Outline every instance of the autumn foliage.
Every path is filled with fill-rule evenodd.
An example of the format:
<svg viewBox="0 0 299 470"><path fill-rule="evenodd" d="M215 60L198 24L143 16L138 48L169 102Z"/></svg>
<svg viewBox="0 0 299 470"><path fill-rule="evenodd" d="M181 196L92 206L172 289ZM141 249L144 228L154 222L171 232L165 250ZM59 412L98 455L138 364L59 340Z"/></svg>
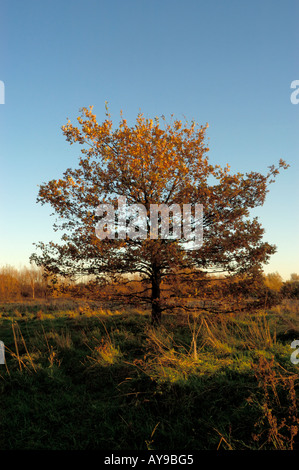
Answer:
<svg viewBox="0 0 299 470"><path fill-rule="evenodd" d="M288 167L282 159L277 166L271 166L265 175L257 172L231 174L229 164L224 167L209 162L208 155L209 150L205 142L207 125L199 126L194 122L184 123L172 117L169 124L165 118L146 119L141 113L137 117L135 125L130 126L121 114L120 123L115 128L106 107L106 119L99 124L91 107L82 109L76 126L69 121L61 128L70 145L77 143L82 148L77 168L68 168L61 178L41 184L37 202L50 204L57 216L55 227L63 232L61 243L37 244L38 252L31 257L49 273L63 276L90 275L99 286L111 286L113 296L113 284L123 282L127 287L134 276L134 282L140 282L139 293L131 296L134 300L151 302L153 322L160 322L162 310L175 307L188 308L186 297L204 300L207 276L215 273L244 280L249 279L249 285L261 278L262 267L275 251L275 247L263 240L264 231L258 219L250 217L250 210L264 203L269 184L273 182L280 169ZM96 214L99 204L109 203L115 206L120 195L126 197L128 204L142 204L146 209L149 219L151 204L190 204L193 208L197 202L203 204L203 246L195 250L188 247L187 240L183 237L179 240L169 238L147 239L98 239L94 229L101 218ZM131 298L126 289L124 298Z"/></svg>

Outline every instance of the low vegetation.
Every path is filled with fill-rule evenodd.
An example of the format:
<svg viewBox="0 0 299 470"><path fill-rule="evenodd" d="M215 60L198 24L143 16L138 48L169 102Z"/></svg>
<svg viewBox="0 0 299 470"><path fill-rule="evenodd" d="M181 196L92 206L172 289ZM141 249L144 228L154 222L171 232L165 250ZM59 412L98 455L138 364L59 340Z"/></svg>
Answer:
<svg viewBox="0 0 299 470"><path fill-rule="evenodd" d="M278 306L252 313L212 315L205 311L188 314L166 314L160 326L154 328L149 322L151 311L129 307L123 310L110 309L99 302L53 299L4 303L0 305L0 339L4 342L6 363L0 366L0 450L33 449L70 450L75 449L150 450L215 450L298 449L298 365L291 363L292 341L299 338L298 299L286 299Z"/></svg>

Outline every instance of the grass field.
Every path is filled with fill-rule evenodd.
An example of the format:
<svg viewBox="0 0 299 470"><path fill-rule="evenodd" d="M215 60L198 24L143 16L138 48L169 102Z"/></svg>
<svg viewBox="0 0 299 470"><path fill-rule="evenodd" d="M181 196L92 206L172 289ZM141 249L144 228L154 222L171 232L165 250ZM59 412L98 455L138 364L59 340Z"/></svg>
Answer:
<svg viewBox="0 0 299 470"><path fill-rule="evenodd" d="M0 340L4 341L6 362L0 366L0 449L61 450L109 449L116 450L217 450L294 449L298 448L298 365L291 363L292 341L299 338L299 303L290 300L270 311L234 316L218 316L199 313L193 317L182 315L165 315L161 326L155 329L151 327L149 313L136 309L112 311L94 303L58 299L46 302L10 303L0 305Z"/></svg>

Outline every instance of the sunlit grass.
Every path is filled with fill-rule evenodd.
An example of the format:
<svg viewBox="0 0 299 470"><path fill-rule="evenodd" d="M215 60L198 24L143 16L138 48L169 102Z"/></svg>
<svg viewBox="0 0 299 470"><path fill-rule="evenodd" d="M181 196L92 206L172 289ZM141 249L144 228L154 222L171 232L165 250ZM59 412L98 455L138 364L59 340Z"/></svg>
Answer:
<svg viewBox="0 0 299 470"><path fill-rule="evenodd" d="M234 316L215 316L200 312L192 316L165 316L162 326L154 328L150 325L148 313L141 309L121 310L83 302L74 304L58 302L53 306L35 303L27 316L28 306L17 305L0 318L1 335L6 347L6 364L0 367L0 397L6 405L1 417L3 449L12 448L84 449L88 448L143 449L232 449L289 448L295 445L298 437L291 425L296 426L297 403L293 393L298 391L297 366L290 362L291 342L297 330L296 305L286 305L267 312Z"/></svg>

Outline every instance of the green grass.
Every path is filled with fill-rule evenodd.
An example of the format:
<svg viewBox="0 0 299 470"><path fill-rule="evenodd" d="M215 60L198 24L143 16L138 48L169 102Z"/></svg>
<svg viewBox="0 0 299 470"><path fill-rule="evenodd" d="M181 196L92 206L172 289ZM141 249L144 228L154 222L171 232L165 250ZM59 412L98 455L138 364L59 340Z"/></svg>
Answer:
<svg viewBox="0 0 299 470"><path fill-rule="evenodd" d="M292 339L299 339L298 304L285 304L269 312L226 317L201 314L191 318L175 315L165 315L161 327L154 329L150 326L150 314L139 309L119 311L96 304L57 299L58 301L0 305L0 338L6 346L6 365L0 365L0 450L30 449L71 450L101 449L122 450L203 450L226 449L240 450L271 449L292 449L298 447L297 420L298 366L290 362Z"/></svg>

